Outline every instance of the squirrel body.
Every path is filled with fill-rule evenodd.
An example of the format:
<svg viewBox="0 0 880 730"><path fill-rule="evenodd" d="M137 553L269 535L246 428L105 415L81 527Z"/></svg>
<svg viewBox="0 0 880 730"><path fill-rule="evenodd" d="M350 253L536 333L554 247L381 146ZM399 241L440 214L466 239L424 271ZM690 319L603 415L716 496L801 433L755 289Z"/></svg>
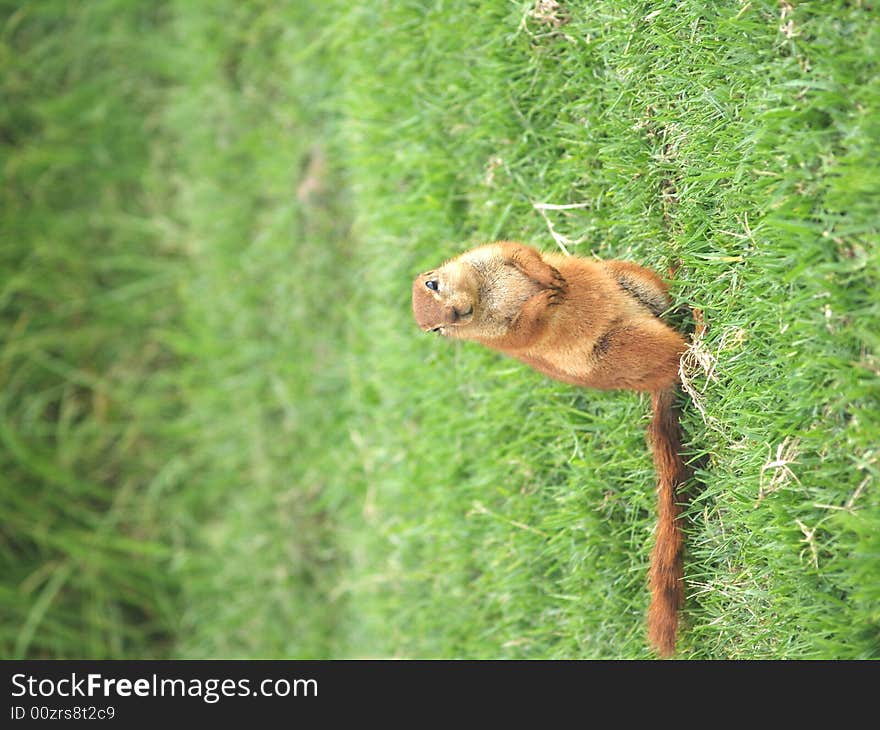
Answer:
<svg viewBox="0 0 880 730"><path fill-rule="evenodd" d="M658 528L649 577L652 595L648 616L649 642L665 657L674 653L679 609L682 602L682 540L676 491L690 474L679 454L681 438L675 399L679 361L686 348L685 338L659 317L671 304L666 285L655 272L627 261L601 261L543 252L516 242L504 241L478 246L419 276L413 282L412 297L414 317L421 329L454 338L474 341L518 359L550 377L573 385L602 389L625 389L652 393L653 417L648 433L658 479Z"/></svg>

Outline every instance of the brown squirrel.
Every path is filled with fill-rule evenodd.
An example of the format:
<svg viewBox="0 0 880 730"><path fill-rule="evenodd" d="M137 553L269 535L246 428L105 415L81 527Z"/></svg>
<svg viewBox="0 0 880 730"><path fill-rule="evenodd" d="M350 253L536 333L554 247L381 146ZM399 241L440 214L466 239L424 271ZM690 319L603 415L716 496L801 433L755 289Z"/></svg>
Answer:
<svg viewBox="0 0 880 730"><path fill-rule="evenodd" d="M544 253L519 243L504 241L476 247L415 278L412 291L413 311L420 329L455 338L476 341L520 360L552 378L576 385L602 389L625 389L651 392L653 412L649 435L658 481L658 526L649 575L651 601L648 616L648 641L664 657L674 653L679 609L683 601L682 574L682 534L677 520L681 510L675 491L689 478L689 471L680 455L681 435L675 397L680 358L687 347L683 336L659 318L672 305L666 284L651 270L626 261L597 261L555 253Z"/></svg>

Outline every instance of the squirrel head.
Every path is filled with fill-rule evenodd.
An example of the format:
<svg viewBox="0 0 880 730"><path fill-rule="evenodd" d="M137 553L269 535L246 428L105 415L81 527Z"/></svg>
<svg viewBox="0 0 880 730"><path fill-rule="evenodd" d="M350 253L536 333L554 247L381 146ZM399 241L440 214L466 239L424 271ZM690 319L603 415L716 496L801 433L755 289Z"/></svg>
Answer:
<svg viewBox="0 0 880 730"><path fill-rule="evenodd" d="M413 282L412 293L413 312L417 323L423 331L436 332L443 335L455 335L458 328L463 327L473 320L478 297L477 286L474 273L468 264L454 260L439 269L420 274Z"/></svg>

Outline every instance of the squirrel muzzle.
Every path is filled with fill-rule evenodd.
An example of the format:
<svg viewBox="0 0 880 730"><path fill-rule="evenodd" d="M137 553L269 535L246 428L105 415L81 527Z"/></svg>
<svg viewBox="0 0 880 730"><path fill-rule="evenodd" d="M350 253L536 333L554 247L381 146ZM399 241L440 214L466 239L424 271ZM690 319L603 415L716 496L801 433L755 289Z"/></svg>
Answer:
<svg viewBox="0 0 880 730"><path fill-rule="evenodd" d="M456 300L464 297L447 296L448 293L441 293L436 271L429 271L418 276L413 282L412 297L413 312L417 323L423 331L438 332L443 334L446 327L463 324L470 320L474 310L472 303Z"/></svg>

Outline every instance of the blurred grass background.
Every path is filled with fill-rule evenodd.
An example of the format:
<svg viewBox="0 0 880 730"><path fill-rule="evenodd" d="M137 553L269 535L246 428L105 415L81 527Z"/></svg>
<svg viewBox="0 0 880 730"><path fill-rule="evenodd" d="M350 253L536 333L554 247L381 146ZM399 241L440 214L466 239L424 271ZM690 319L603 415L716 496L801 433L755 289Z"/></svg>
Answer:
<svg viewBox="0 0 880 730"><path fill-rule="evenodd" d="M649 401L634 394L586 392L553 382L475 346L426 338L410 320L411 276L474 243L507 237L552 249L556 244L534 202L585 206L545 214L576 254L633 259L675 274L674 295L704 312L707 330L693 348L686 424L689 453L703 464L688 513L687 594L680 655L697 658L859 658L880 656L880 502L878 494L880 278L880 16L869 2L366 2L153 2L0 2L0 147L2 151L0 417L0 643L3 658L252 657L648 657L644 644L645 578L654 522L653 472L644 439Z"/></svg>

